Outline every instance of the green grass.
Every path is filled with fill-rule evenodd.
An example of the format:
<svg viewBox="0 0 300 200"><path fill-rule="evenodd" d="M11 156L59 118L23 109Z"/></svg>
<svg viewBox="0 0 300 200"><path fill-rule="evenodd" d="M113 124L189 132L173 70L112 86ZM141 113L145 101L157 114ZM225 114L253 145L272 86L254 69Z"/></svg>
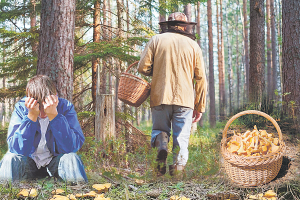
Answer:
<svg viewBox="0 0 300 200"><path fill-rule="evenodd" d="M39 192L39 196L35 199L47 199L51 197L51 191L58 188L64 189L67 194L85 193L92 190L92 185L98 183L104 183L109 182L113 184L111 188L104 196L119 200L135 199L138 200L157 199L162 200L169 199L174 195L183 195L192 199L208 199L209 195L217 197L226 194L236 194L243 200L249 193L253 194L265 191L269 188L244 189L233 187L220 170L220 150L221 132L225 125L224 123L218 123L216 129L211 129L207 124L202 128L198 127L198 130L190 136L189 155L189 159L186 168L186 175L181 179L175 177L171 177L168 173L164 176L156 177L156 150L149 148L149 141L145 141L145 145L135 147L133 151L127 153L126 144L123 133L113 140L109 140L105 142L95 142L92 137L86 137L86 141L83 147L78 153L81 157L85 166L89 181L88 184L73 186L66 183L57 181L52 178L47 178L39 180L35 182L22 182L16 185L6 184L0 184L0 199L16 199L16 194L23 188L36 188ZM300 181L293 182L284 184L275 188L278 195L284 199L293 199L300 194ZM144 122L138 127L150 136L151 133L151 122ZM152 190L159 190L160 195L156 198L150 198L146 193ZM172 153L169 153L167 160L168 164L172 164ZM135 182L136 179L144 180L144 184L138 186ZM1 145L1 151L6 152L8 148ZM172 138L169 144L169 152L171 152L172 146Z"/></svg>

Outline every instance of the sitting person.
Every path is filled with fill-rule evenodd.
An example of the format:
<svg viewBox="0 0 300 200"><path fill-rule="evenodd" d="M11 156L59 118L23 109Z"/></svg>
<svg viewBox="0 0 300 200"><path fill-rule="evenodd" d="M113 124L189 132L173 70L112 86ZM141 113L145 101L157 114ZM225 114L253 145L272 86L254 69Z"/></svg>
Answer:
<svg viewBox="0 0 300 200"><path fill-rule="evenodd" d="M26 96L16 103L15 108L12 114L8 130L7 140L8 146L8 151L0 162L0 181L16 181L25 179L29 180L46 177L47 175L57 177L69 182L87 182L87 179L83 164L80 158L76 153L81 147L85 139L77 118L76 112L72 103L67 100L62 98L58 98L55 86L49 77L42 75L38 75L30 79L26 87Z"/></svg>

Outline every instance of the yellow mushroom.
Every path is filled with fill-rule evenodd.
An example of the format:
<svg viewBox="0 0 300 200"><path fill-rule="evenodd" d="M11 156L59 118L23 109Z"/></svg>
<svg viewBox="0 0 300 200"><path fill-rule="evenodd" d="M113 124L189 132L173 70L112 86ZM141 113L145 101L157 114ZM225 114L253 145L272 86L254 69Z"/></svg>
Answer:
<svg viewBox="0 0 300 200"><path fill-rule="evenodd" d="M83 194L83 197L96 197L97 195L98 194L94 191L90 191L89 193Z"/></svg>
<svg viewBox="0 0 300 200"><path fill-rule="evenodd" d="M58 189L54 190L50 193L54 195L56 194L57 195L61 194L65 192L63 189Z"/></svg>
<svg viewBox="0 0 300 200"><path fill-rule="evenodd" d="M33 198L37 196L38 194L37 190L33 188L31 189L23 189L17 194L17 198L24 197L28 197Z"/></svg>
<svg viewBox="0 0 300 200"><path fill-rule="evenodd" d="M264 197L271 198L272 197L276 197L277 195L273 190L269 190L262 196Z"/></svg>
<svg viewBox="0 0 300 200"><path fill-rule="evenodd" d="M70 199L68 200L77 200L75 196L76 195L70 194L69 194L66 196Z"/></svg>
<svg viewBox="0 0 300 200"><path fill-rule="evenodd" d="M94 184L92 187L98 191L96 192L104 192L108 190L111 186L111 183L106 183L104 184Z"/></svg>
<svg viewBox="0 0 300 200"><path fill-rule="evenodd" d="M57 200L69 200L69 198L65 196L59 195L54 195L52 199Z"/></svg>

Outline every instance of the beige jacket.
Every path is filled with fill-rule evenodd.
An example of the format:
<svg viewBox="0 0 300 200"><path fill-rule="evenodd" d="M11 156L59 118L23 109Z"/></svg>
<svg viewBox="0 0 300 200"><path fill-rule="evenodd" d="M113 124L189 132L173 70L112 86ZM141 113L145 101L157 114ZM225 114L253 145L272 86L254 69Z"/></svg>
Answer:
<svg viewBox="0 0 300 200"><path fill-rule="evenodd" d="M198 44L188 37L177 33L164 33L153 36L147 44L141 56L139 64L139 72L148 76L153 76L152 78L150 100L150 107L157 106L163 104L174 105L178 105L191 108L201 112L205 111L207 84L205 73L204 63L201 50ZM194 94L194 84L195 86L195 97Z"/></svg>

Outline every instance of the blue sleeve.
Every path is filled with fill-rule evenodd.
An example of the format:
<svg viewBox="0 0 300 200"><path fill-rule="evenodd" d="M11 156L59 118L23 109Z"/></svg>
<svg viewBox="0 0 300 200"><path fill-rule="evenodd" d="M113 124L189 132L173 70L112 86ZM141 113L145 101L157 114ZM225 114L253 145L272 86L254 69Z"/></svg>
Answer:
<svg viewBox="0 0 300 200"><path fill-rule="evenodd" d="M49 122L49 126L54 138L55 138L56 148L56 152L60 154L63 153L77 152L81 147L83 144L85 139L81 128L77 118L77 114L74 108L73 104L72 104L68 101L67 100L67 105L64 105L63 113L57 112L59 113L53 120Z"/></svg>
<svg viewBox="0 0 300 200"><path fill-rule="evenodd" d="M38 129L38 121L34 122L27 117L27 111L24 104L24 106L21 105L25 103L23 102L18 102L16 105L11 117L7 136L7 141L9 149L10 152L23 155L25 156L29 156L33 148L34 139Z"/></svg>

